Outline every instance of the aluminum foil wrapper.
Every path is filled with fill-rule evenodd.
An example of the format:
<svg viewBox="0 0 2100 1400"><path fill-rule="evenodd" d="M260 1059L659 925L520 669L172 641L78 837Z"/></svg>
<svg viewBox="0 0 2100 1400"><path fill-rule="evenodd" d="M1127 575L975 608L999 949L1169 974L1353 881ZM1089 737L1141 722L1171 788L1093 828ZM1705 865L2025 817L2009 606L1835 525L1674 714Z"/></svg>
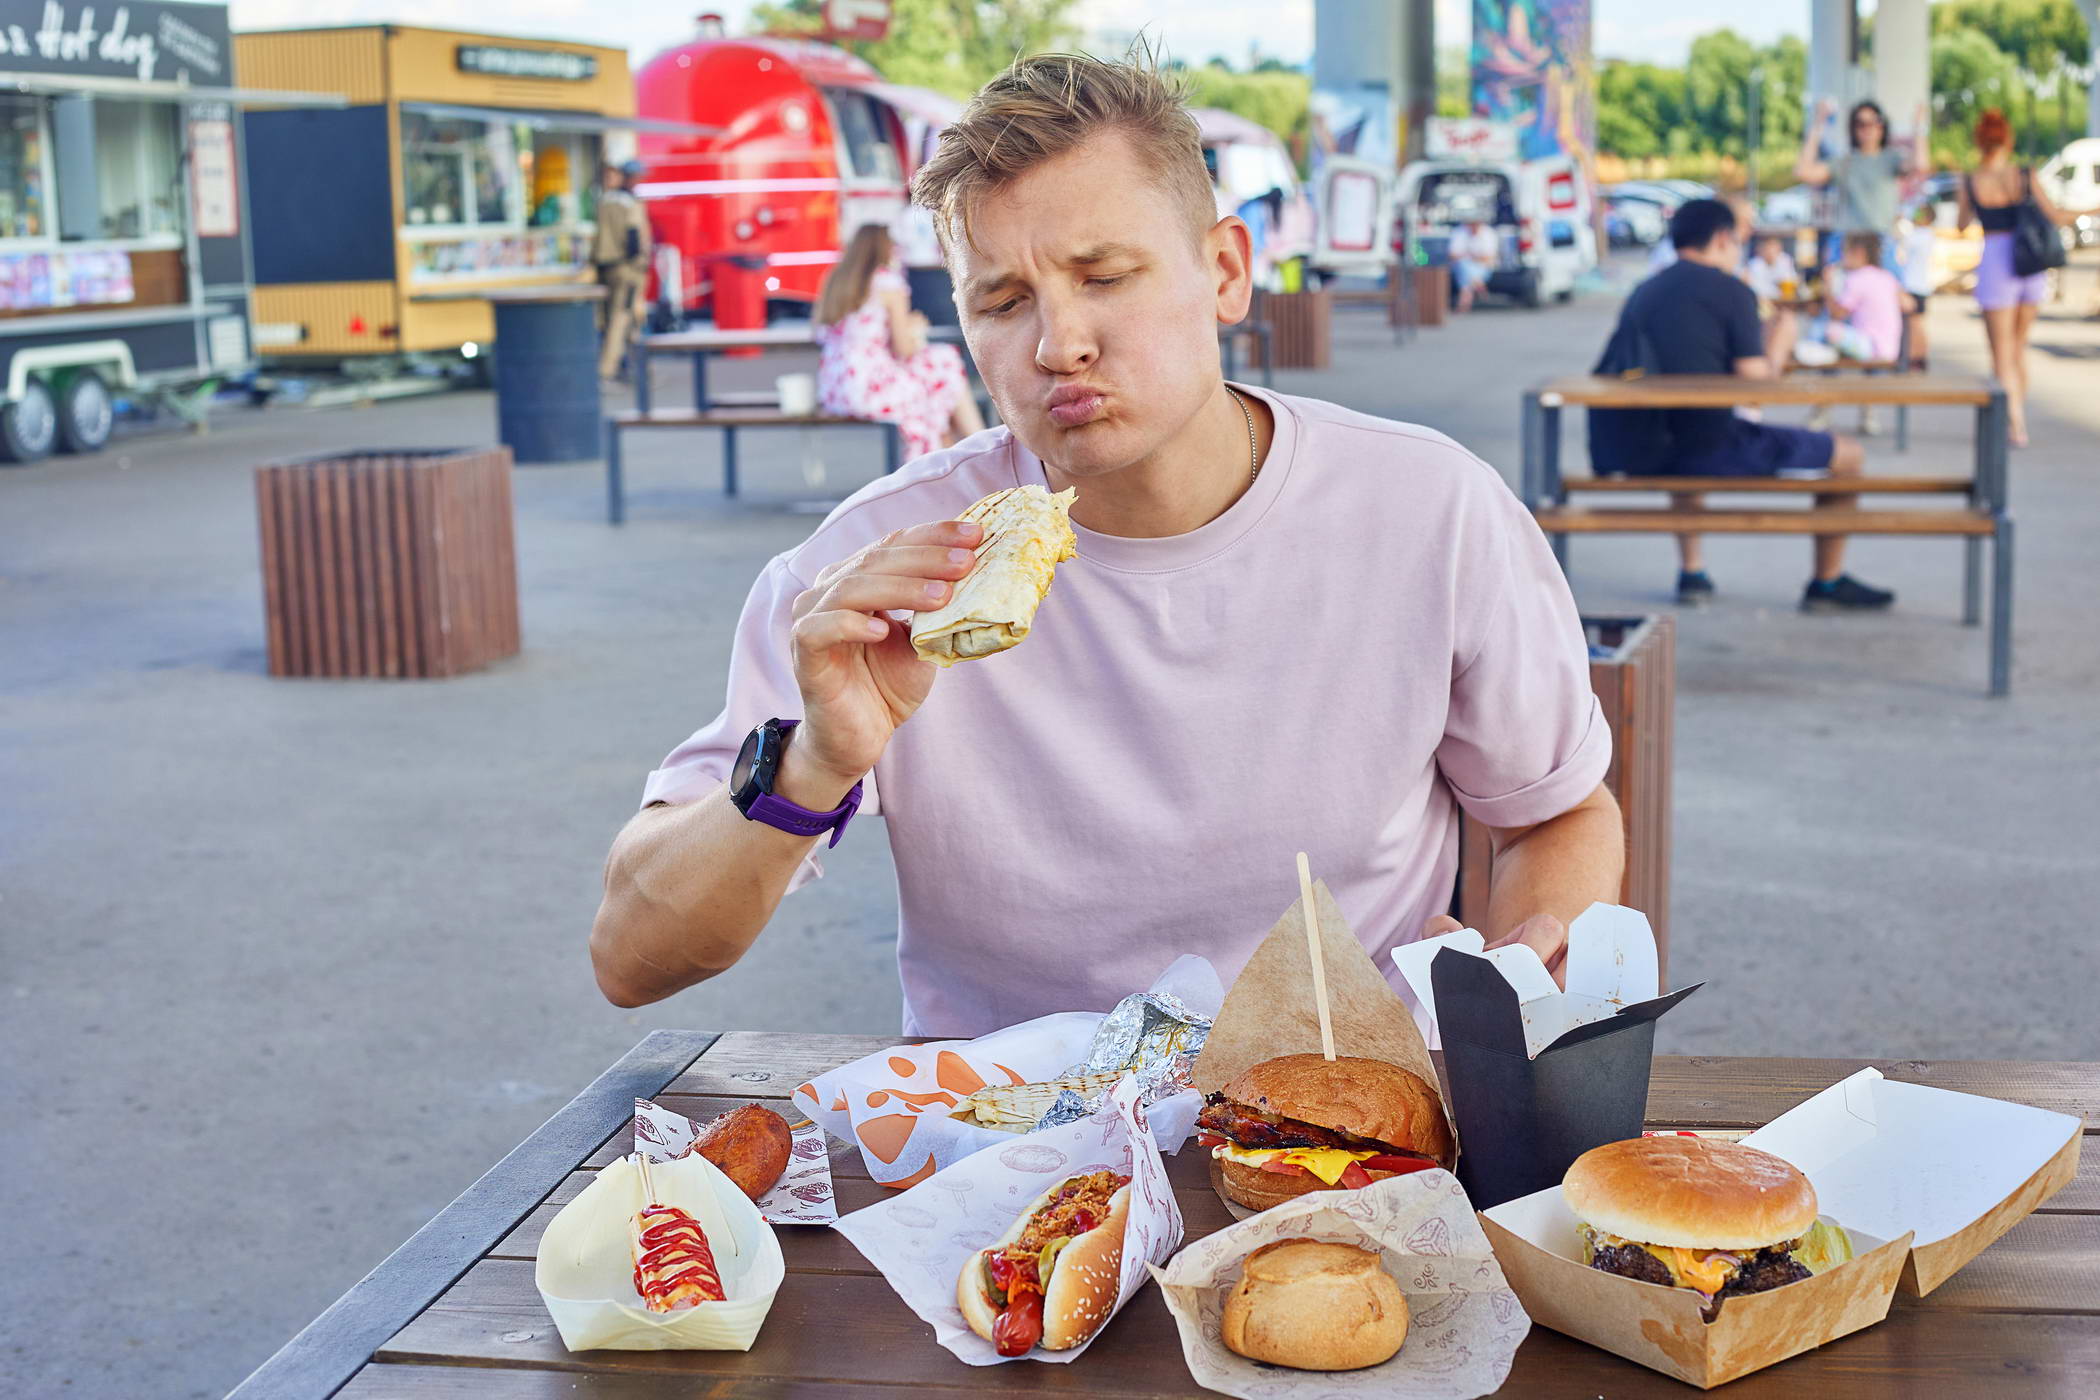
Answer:
<svg viewBox="0 0 2100 1400"><path fill-rule="evenodd" d="M1056 1077L1065 1078L1106 1071L1126 1071L1135 1074L1142 1091L1138 1103L1146 1107L1192 1088L1191 1069L1210 1029L1211 1020L1169 992L1150 991L1128 995L1104 1018L1085 1057ZM1092 1113L1106 1092L1089 1100L1069 1089L1062 1091L1035 1126L1037 1131L1074 1122Z"/></svg>

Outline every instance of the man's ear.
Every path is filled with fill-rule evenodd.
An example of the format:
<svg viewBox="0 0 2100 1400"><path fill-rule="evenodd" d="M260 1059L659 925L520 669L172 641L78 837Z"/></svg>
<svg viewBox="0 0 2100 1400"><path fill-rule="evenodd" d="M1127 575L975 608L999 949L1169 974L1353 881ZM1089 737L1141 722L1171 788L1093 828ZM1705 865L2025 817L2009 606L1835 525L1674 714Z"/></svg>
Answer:
<svg viewBox="0 0 2100 1400"><path fill-rule="evenodd" d="M1251 235L1246 224L1236 216L1227 215L1216 222L1203 236L1202 254L1205 267L1212 274L1216 291L1216 318L1222 324L1233 324L1245 319L1251 305L1252 283Z"/></svg>

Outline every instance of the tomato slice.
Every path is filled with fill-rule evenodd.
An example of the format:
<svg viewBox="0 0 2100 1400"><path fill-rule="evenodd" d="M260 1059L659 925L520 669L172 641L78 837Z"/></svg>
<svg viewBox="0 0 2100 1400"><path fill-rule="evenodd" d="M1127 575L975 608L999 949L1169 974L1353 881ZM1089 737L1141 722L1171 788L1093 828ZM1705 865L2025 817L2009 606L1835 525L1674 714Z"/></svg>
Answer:
<svg viewBox="0 0 2100 1400"><path fill-rule="evenodd" d="M1260 1171L1283 1174L1311 1175L1308 1169L1300 1165L1285 1162L1278 1158L1271 1158L1263 1161L1259 1166Z"/></svg>
<svg viewBox="0 0 2100 1400"><path fill-rule="evenodd" d="M1352 1161L1343 1169L1337 1183L1343 1189L1360 1189L1372 1184L1372 1179L1362 1164Z"/></svg>
<svg viewBox="0 0 2100 1400"><path fill-rule="evenodd" d="M1199 1132L1196 1136L1200 1145L1206 1148L1215 1148L1224 1144L1227 1140L1222 1136L1217 1134L1205 1132Z"/></svg>
<svg viewBox="0 0 2100 1400"><path fill-rule="evenodd" d="M1438 1165L1432 1160L1420 1157L1381 1154L1367 1159L1361 1165L1367 1169L1384 1171L1400 1174L1432 1168Z"/></svg>

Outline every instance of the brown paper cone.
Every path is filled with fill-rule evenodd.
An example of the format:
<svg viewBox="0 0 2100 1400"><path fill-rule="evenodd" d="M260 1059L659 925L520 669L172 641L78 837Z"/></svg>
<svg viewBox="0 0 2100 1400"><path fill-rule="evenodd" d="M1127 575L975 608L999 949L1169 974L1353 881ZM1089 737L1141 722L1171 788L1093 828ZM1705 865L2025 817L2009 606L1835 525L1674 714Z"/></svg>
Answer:
<svg viewBox="0 0 2100 1400"><path fill-rule="evenodd" d="M1256 950L1230 988L1191 1074L1195 1088L1212 1093L1255 1064L1281 1055L1322 1052L1302 899L1294 902ZM1341 913L1324 881L1314 885L1336 1055L1380 1060L1408 1069L1434 1087L1439 1081L1425 1043L1405 1002L1381 975Z"/></svg>

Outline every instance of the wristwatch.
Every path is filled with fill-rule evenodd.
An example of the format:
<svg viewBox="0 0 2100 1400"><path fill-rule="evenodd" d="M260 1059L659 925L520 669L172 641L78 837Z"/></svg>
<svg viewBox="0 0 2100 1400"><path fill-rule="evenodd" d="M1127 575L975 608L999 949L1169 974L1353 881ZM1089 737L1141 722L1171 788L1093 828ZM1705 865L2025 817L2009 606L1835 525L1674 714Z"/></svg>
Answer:
<svg viewBox="0 0 2100 1400"><path fill-rule="evenodd" d="M760 724L745 738L730 775L730 791L733 803L748 818L793 834L810 837L832 832L827 848L835 847L862 801L863 783L857 780L838 807L828 812L814 812L774 793L774 782L789 734L801 721L775 718Z"/></svg>

